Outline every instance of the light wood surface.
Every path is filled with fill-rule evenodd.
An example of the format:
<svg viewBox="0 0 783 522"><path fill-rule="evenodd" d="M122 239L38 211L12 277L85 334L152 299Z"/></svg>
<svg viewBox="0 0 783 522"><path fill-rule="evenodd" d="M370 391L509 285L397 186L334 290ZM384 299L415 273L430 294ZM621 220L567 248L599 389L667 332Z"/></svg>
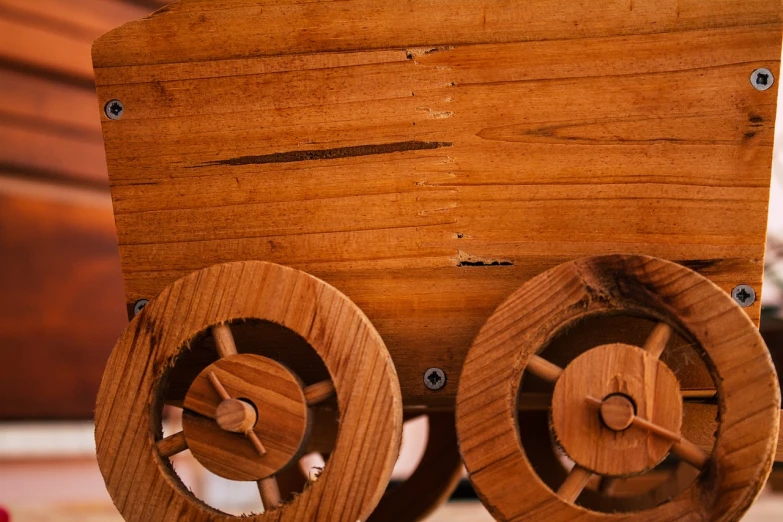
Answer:
<svg viewBox="0 0 783 522"><path fill-rule="evenodd" d="M247 520L365 520L382 496L399 452L402 422L402 400L393 365L382 340L364 315L345 296L318 279L292 269L257 261L214 266L173 283L132 321L116 345L107 366L96 406L96 442L99 466L115 504L128 522L156 520L225 520L225 516L199 502L171 474L171 467L157 455L155 432L159 430L161 402L160 380L190 340L211 326L239 319L258 318L281 324L306 340L323 360L336 387L341 424L334 449L320 479L286 505ZM229 393L242 368L218 376ZM246 356L241 354L219 360L216 365L231 363L233 358Z"/></svg>
<svg viewBox="0 0 783 522"><path fill-rule="evenodd" d="M617 255L584 259L560 265L521 286L490 317L475 340L465 364L457 401L457 426L461 452L473 484L491 513L500 521L539 517L550 521L583 520L679 520L694 516L709 520L738 520L757 496L771 469L779 430L780 400L777 380L769 353L752 321L726 293L706 279L678 264L642 256ZM676 326L702 348L717 387L721 418L711 459L697 480L659 505L641 512L622 514L596 513L562 499L547 487L528 462L520 442L517 424L516 399L527 361L562 329L589 315L620 313L649 316ZM541 302L536 292L540 288L547 288L551 298Z"/></svg>
<svg viewBox="0 0 783 522"><path fill-rule="evenodd" d="M120 121L102 120L128 303L154 296L174 280L211 264L246 259L266 260L305 270L339 288L365 311L390 348L407 404L452 405L465 355L485 319L519 284L564 261L590 255L620 252L656 255L692 267L727 291L739 283L751 284L760 294L777 87L761 93L749 84L753 69L764 66L778 75L781 37L780 6L778 0L639 0L595 6L568 0L536 0L519 3L498 0L377 2L373 0L299 3L182 0L153 16L118 28L97 41L93 53L100 103L121 98L127 109ZM446 387L434 393L422 385L422 374L429 367L441 367L449 377ZM745 311L757 322L759 301Z"/></svg>

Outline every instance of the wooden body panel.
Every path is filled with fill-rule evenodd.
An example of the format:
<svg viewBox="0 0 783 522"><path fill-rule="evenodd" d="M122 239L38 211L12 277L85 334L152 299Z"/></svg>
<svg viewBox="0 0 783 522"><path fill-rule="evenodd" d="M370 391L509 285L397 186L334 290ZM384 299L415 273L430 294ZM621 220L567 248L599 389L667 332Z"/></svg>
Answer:
<svg viewBox="0 0 783 522"><path fill-rule="evenodd" d="M98 40L93 50L100 103L120 98L126 111L119 121L102 121L128 303L155 296L175 279L212 264L249 259L270 261L307 271L337 287L361 307L379 331L394 359L406 403L452 403L465 352L486 318L513 291L536 274L573 258L606 253L646 254L674 260L698 271L727 291L740 282L761 289L777 87L758 92L750 83L751 71L764 66L779 75L781 31L780 2L773 0L607 1L600 6L561 0L444 2L272 2L184 0L147 19L124 26ZM450 382L436 393L423 387L422 373L430 366L444 369ZM758 301L747 313L758 322Z"/></svg>

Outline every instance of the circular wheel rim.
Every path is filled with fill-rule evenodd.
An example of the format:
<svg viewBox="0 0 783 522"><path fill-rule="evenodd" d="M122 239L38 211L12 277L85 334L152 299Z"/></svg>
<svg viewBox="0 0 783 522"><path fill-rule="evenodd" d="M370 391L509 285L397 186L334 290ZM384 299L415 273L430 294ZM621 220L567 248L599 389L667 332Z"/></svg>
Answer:
<svg viewBox="0 0 783 522"><path fill-rule="evenodd" d="M582 259L563 264L528 281L499 306L482 328L467 355L460 382L457 401L457 427L463 459L475 489L493 515L500 520L515 520L538 516L548 520L618 520L645 516L657 520L678 520L689 516L707 520L736 520L757 497L771 469L778 432L780 400L776 374L768 352L755 326L729 296L707 279L680 265L652 257L615 255ZM558 330L590 315L624 312L645 314L666 321L691 336L707 353L707 362L717 386L720 423L712 456L698 480L670 501L643 512L615 514L590 511L571 502L564 501L539 478L528 461L518 433L516 406L522 375L538 348L545 347ZM539 299L544 288L549 299Z"/></svg>
<svg viewBox="0 0 783 522"><path fill-rule="evenodd" d="M189 275L170 285L131 322L117 343L107 364L96 404L96 443L99 465L109 492L120 512L129 522L155 520L224 520L233 518L201 502L187 490L155 446L160 439L160 383L167 369L172 366L182 347L207 327L241 319L261 319L279 324L301 335L321 357L335 385L341 423L334 451L320 479L284 507L242 519L256 521L279 520L364 520L383 495L399 451L402 426L402 400L396 372L383 341L366 316L346 296L319 279L296 270L264 262L241 262L213 266Z"/></svg>

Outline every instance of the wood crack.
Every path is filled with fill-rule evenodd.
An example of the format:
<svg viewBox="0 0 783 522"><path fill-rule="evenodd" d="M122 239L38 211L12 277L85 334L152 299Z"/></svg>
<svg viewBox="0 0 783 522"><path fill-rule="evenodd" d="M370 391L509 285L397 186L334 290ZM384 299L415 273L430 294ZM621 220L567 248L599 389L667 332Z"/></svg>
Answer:
<svg viewBox="0 0 783 522"><path fill-rule="evenodd" d="M352 157L389 154L408 151L429 150L452 146L451 142L435 142L407 141L382 144L375 144L334 148L318 150L306 150L282 152L263 155L245 156L208 162L185 168L198 168L214 166L237 166L324 160L331 160Z"/></svg>

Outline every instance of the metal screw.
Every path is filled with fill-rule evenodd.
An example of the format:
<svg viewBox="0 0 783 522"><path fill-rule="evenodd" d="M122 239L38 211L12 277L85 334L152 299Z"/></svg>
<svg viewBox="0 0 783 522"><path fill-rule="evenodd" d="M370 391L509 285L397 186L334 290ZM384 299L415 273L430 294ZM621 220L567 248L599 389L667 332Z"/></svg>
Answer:
<svg viewBox="0 0 783 522"><path fill-rule="evenodd" d="M754 303L756 299L756 295L754 289L748 285L742 284L733 288L731 295L734 300L742 307L749 307Z"/></svg>
<svg viewBox="0 0 783 522"><path fill-rule="evenodd" d="M104 107L104 111L107 117L112 120L117 120L121 118L124 113L124 105L120 100L113 99L108 102Z"/></svg>
<svg viewBox="0 0 783 522"><path fill-rule="evenodd" d="M423 380L425 385L428 389L434 390L438 390L444 387L446 383L446 374L442 369L433 367L428 369L424 372L424 376Z"/></svg>
<svg viewBox="0 0 783 522"><path fill-rule="evenodd" d="M771 88L774 83L774 76L770 70L766 68L760 68L753 71L750 80L754 88L760 91L765 91Z"/></svg>
<svg viewBox="0 0 783 522"><path fill-rule="evenodd" d="M141 311L149 302L149 300L145 299L141 299L135 302L133 309L134 315L134 316L138 315Z"/></svg>

